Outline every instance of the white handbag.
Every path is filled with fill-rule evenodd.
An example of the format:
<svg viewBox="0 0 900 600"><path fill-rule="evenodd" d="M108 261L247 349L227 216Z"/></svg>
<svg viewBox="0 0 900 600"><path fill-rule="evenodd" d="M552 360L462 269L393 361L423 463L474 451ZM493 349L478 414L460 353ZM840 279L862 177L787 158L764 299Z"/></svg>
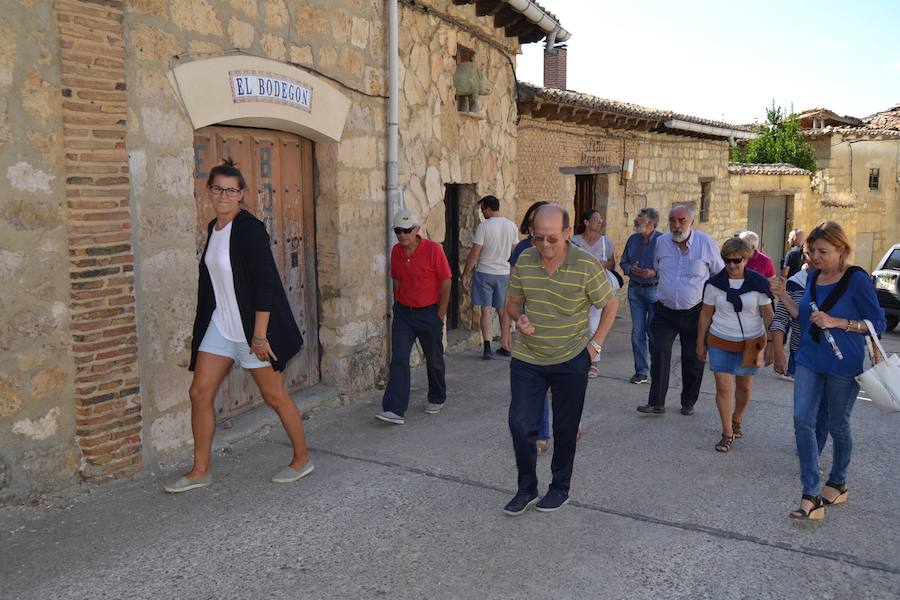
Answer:
<svg viewBox="0 0 900 600"><path fill-rule="evenodd" d="M871 336L867 340L866 346L873 364L871 367L856 377L856 381L871 399L876 406L886 413L900 412L900 357L896 354L888 356L878 337L873 325L870 320L864 320ZM871 344L875 345L878 349L882 360L874 364L874 353Z"/></svg>

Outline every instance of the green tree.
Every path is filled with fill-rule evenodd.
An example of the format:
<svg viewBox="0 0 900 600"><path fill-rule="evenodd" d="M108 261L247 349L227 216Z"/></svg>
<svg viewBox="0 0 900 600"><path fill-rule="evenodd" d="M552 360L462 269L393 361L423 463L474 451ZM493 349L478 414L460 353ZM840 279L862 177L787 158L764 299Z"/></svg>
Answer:
<svg viewBox="0 0 900 600"><path fill-rule="evenodd" d="M787 163L812 171L816 169L815 155L813 149L803 138L797 114L792 111L788 113L781 106L776 106L773 99L772 105L767 111L766 122L757 128L759 137L747 141L743 148L736 146L732 151L732 161L742 163L766 164L779 163Z"/></svg>

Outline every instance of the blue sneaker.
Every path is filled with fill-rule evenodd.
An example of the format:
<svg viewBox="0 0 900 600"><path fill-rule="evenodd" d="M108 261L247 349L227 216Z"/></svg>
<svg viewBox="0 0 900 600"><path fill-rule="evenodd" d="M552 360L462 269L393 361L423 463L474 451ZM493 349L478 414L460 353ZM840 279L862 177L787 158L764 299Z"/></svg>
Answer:
<svg viewBox="0 0 900 600"><path fill-rule="evenodd" d="M527 509L537 502L538 496L536 493L531 493L519 492L514 497L504 508L503 511L506 515L513 516L518 516L527 511Z"/></svg>
<svg viewBox="0 0 900 600"><path fill-rule="evenodd" d="M536 506L536 510L543 512L553 512L568 503L569 499L568 495L560 491L554 489L550 489L545 496L542 497Z"/></svg>

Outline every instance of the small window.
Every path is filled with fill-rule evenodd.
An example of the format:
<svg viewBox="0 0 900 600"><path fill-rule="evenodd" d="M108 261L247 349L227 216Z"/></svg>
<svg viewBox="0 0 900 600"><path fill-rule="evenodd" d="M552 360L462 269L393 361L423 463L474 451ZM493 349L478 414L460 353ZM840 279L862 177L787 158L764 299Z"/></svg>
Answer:
<svg viewBox="0 0 900 600"><path fill-rule="evenodd" d="M457 72L460 72L460 66L470 62L470 64L461 69L468 74L467 79L472 79L472 74L477 68L474 64L475 55L474 51L461 45L457 45L457 52L455 58L457 65ZM456 94L456 100L457 110L461 112L473 113L478 111L478 94Z"/></svg>
<svg viewBox="0 0 900 600"><path fill-rule="evenodd" d="M700 222L708 222L710 218L711 183L710 181L701 182L700 206L699 217Z"/></svg>
<svg viewBox="0 0 900 600"><path fill-rule="evenodd" d="M888 270L900 270L900 249L892 250L892 253L881 267L881 269Z"/></svg>
<svg viewBox="0 0 900 600"><path fill-rule="evenodd" d="M879 168L872 168L869 172L868 186L870 190L874 191L879 189Z"/></svg>

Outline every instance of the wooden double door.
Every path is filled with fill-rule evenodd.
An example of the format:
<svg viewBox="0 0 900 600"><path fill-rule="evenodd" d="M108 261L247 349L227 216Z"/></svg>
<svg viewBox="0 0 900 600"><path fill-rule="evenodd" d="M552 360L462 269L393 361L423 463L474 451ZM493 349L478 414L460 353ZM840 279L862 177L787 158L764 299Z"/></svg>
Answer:
<svg viewBox="0 0 900 600"><path fill-rule="evenodd" d="M315 243L314 233L313 142L290 133L244 128L216 126L196 130L194 137L195 166L194 170L195 198L197 205L196 247L198 260L206 243L207 225L215 216L208 198L206 183L210 170L227 158L232 158L246 179L245 208L265 223L270 238L271 250L295 318L305 340L301 354L290 361L284 374L289 391L319 382L319 353L317 315ZM235 366L231 371L216 395L216 412L219 419L235 415L263 402L249 372Z"/></svg>

